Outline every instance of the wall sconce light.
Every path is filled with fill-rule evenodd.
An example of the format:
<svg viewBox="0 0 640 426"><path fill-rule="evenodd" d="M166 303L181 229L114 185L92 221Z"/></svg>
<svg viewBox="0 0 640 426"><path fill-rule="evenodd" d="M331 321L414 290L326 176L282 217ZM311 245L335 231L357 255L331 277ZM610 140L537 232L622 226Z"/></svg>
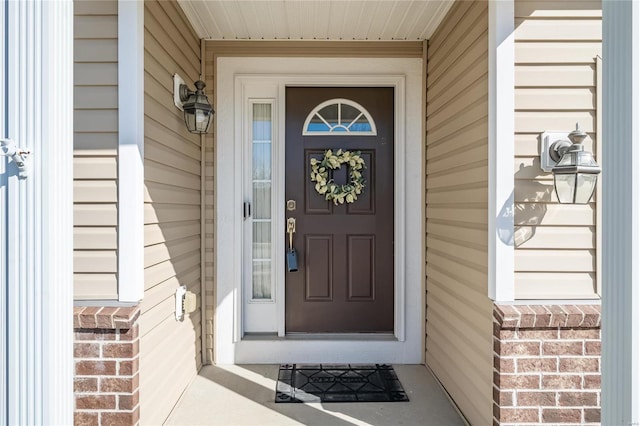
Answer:
<svg viewBox="0 0 640 426"><path fill-rule="evenodd" d="M591 152L585 151L582 143L587 136L576 123L576 129L567 135L569 140L561 139L550 143L553 133L543 133L542 138L542 153L541 166L546 171L552 171L554 176L554 187L560 203L569 204L586 204L591 200L597 184L597 178L601 171L601 167L596 163ZM545 150L548 146L548 155Z"/></svg>
<svg viewBox="0 0 640 426"><path fill-rule="evenodd" d="M214 111L204 91L206 85L203 81L199 80L194 83L196 91L191 91L181 78L176 74L174 77L174 101L177 107L183 110L186 127L190 133L202 134L206 133L211 123Z"/></svg>

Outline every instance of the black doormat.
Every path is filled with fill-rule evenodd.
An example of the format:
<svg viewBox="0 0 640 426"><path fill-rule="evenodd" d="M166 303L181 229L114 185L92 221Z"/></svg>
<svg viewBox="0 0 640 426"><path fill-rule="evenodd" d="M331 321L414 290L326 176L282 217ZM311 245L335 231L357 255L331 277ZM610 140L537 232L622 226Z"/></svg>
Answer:
<svg viewBox="0 0 640 426"><path fill-rule="evenodd" d="M392 366L385 364L285 364L280 366L276 390L275 403L340 402L397 402L409 400Z"/></svg>

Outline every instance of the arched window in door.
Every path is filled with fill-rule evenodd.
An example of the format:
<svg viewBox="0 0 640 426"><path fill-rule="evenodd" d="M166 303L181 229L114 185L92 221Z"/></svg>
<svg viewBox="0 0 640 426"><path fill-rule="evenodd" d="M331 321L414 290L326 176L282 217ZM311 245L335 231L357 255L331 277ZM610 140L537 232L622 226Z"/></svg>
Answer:
<svg viewBox="0 0 640 426"><path fill-rule="evenodd" d="M322 135L377 135L375 123L368 111L358 103L351 100L340 98L336 98L323 102L315 107L307 117L303 127L303 135L307 136Z"/></svg>

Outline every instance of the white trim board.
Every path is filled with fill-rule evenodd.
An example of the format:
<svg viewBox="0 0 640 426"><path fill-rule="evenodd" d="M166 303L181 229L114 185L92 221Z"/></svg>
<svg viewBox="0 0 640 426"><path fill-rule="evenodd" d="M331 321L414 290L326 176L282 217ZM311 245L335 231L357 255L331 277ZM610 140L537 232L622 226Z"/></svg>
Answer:
<svg viewBox="0 0 640 426"><path fill-rule="evenodd" d="M640 54L640 6L639 2L605 1L603 5L603 98L602 159L598 159L602 165L602 192L599 199L602 203L602 362L602 425L640 425L640 287L640 205L640 149Z"/></svg>
<svg viewBox="0 0 640 426"><path fill-rule="evenodd" d="M515 265L514 254L514 180L512 166L514 155L515 113L515 59L514 36L514 0L489 1L489 44L488 48L489 64L488 68L489 78L488 140L489 144L488 167L489 171L488 182L489 199L488 204L488 296L497 303L513 301L515 297L514 274Z"/></svg>
<svg viewBox="0 0 640 426"><path fill-rule="evenodd" d="M0 375L3 400L0 404L0 424L18 425L29 424L72 424L74 403L73 386L74 363L73 358L73 184L73 2L67 0L47 2L4 2L0 5L3 28L3 59L2 76L4 112L0 117L4 137L12 138L19 148L32 152L28 157L30 172L26 179L20 179L16 165L6 157L0 157L4 167L0 167L0 209L5 228L2 236L6 263L2 265L1 328L2 371Z"/></svg>
<svg viewBox="0 0 640 426"><path fill-rule="evenodd" d="M118 26L119 30L118 47L118 121L119 125L118 156L118 301L123 302L138 302L143 298L144 290L144 43L144 2L118 0Z"/></svg>
<svg viewBox="0 0 640 426"><path fill-rule="evenodd" d="M216 189L216 260L215 357L218 364L293 362L373 362L420 363L422 358L422 319L424 315L421 292L423 281L421 274L421 234L424 230L423 210L420 205L424 168L422 161L423 137L421 133L422 89L423 59L237 58L219 58L217 66L217 111L216 182L220 183ZM242 107L242 85L238 82L253 80L278 85L278 99L283 99L285 86L387 86L396 87L396 241L395 263L396 277L396 300L405 302L397 305L395 341L329 340L318 341L286 338L267 340L241 340L242 224L242 172L239 165L242 160L242 123L238 124ZM281 286L276 293L277 304L284 299L284 290ZM284 104L280 101L277 107L279 116L284 117ZM284 121L280 120L277 134L283 137ZM284 319L279 317L279 333L284 334ZM279 143L282 152L274 152L274 156L284 156L284 143ZM284 218L284 203L282 201L278 215ZM278 315L285 314L282 308ZM284 182L274 183L283 186Z"/></svg>

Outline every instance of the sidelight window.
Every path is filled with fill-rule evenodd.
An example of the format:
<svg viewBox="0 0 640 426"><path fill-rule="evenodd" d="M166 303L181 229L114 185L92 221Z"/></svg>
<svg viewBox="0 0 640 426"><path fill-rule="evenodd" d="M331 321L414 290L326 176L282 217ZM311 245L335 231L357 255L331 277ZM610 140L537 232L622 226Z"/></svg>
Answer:
<svg viewBox="0 0 640 426"><path fill-rule="evenodd" d="M271 206L272 178L272 105L268 103L253 103L252 110L251 142L252 146L252 178L251 178L253 205L252 247L251 251L252 263L252 280L251 299L256 300L272 300L272 225L272 210Z"/></svg>
<svg viewBox="0 0 640 426"><path fill-rule="evenodd" d="M367 110L359 104L351 100L338 98L326 101L316 106L306 118L303 129L303 135L372 135L377 135L375 123L373 119Z"/></svg>

